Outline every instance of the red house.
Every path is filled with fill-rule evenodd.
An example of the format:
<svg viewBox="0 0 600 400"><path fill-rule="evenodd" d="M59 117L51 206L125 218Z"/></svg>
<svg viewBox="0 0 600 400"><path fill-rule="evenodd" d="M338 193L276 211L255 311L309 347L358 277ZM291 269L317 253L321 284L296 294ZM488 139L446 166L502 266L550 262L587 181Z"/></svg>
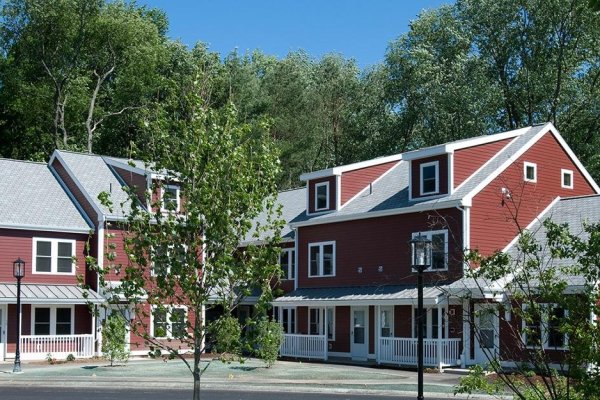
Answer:
<svg viewBox="0 0 600 400"><path fill-rule="evenodd" d="M501 351L498 321L485 317L475 322L486 335L475 337L467 320L469 311L481 309L500 299L503 287L469 287L463 257L465 249L477 249L486 256L497 250L510 250L519 232L518 228L534 225L554 208L562 209L566 198L600 194L600 189L551 123L454 142L396 155L304 174L305 188L281 193L280 200L288 223L287 242L281 258L284 272L283 288L290 290L274 301L275 314L286 333L281 355L325 360L331 357L371 360L386 364L416 365L416 275L411 271L408 241L418 234L427 236L433 243L431 268L425 274L424 302L427 316L425 331L425 364L438 367L473 364L486 361L485 351ZM471 290L470 301L454 294Z"/></svg>

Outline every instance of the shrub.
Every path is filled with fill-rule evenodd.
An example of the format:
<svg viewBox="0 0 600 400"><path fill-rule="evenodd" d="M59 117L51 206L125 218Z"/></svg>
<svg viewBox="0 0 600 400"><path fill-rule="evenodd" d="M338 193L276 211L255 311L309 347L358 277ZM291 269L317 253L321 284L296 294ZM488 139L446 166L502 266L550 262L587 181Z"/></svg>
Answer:
<svg viewBox="0 0 600 400"><path fill-rule="evenodd" d="M256 355L267 364L267 367L271 367L277 359L280 347L284 339L283 329L279 323L270 320L266 318L262 318L257 324L255 334L256 334L255 341Z"/></svg>
<svg viewBox="0 0 600 400"><path fill-rule="evenodd" d="M127 333L126 322L123 316L117 313L113 312L109 316L103 323L103 331L102 352L104 357L110 361L110 365L113 366L115 361L125 362L130 358L130 353L126 348L126 337Z"/></svg>

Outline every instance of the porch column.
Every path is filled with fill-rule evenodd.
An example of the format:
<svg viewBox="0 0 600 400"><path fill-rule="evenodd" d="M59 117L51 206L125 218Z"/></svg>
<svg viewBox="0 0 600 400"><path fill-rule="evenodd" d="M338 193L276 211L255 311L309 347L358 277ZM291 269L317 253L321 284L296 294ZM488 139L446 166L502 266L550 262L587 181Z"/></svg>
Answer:
<svg viewBox="0 0 600 400"><path fill-rule="evenodd" d="M380 345L381 323L381 309L380 311L381 306L377 305L375 308L375 314L376 312L375 319L375 330L374 341L375 345L376 363L379 364L380 362Z"/></svg>
<svg viewBox="0 0 600 400"><path fill-rule="evenodd" d="M461 360L461 368L466 368L467 362L470 358L470 320L471 316L470 309L470 304L468 299L464 299L462 305L463 331L463 348Z"/></svg>
<svg viewBox="0 0 600 400"><path fill-rule="evenodd" d="M437 310L438 308L437 318L438 316L437 327L438 330L437 335L438 340L437 344L438 362L438 368L441 373L442 370L442 365L443 343L444 340L442 336L442 322L444 318L443 313L443 308L441 304L438 304Z"/></svg>
<svg viewBox="0 0 600 400"><path fill-rule="evenodd" d="M93 350L94 355L99 356L100 354L100 349L94 346L97 337L96 326L97 311L97 307L95 304L93 307L92 318L91 317L92 322L91 331L93 337L94 343L92 344L93 348L92 350Z"/></svg>
<svg viewBox="0 0 600 400"><path fill-rule="evenodd" d="M327 361L328 357L328 317L327 306L323 308L324 319L323 317L324 324L323 328L324 338L324 360Z"/></svg>

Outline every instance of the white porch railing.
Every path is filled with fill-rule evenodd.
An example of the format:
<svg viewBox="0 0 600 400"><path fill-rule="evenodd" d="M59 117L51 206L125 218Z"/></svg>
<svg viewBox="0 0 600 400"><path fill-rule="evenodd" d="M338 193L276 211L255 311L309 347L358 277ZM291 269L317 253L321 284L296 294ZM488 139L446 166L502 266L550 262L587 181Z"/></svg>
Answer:
<svg viewBox="0 0 600 400"><path fill-rule="evenodd" d="M38 360L45 359L48 353L56 358L66 358L69 354L73 354L77 358L93 357L94 353L94 339L92 334L81 334L79 335L27 335L21 336L20 345L21 358L27 360Z"/></svg>
<svg viewBox="0 0 600 400"><path fill-rule="evenodd" d="M315 359L327 360L327 341L325 335L312 335L290 334L285 334L283 343L280 349L280 355L284 356Z"/></svg>
<svg viewBox="0 0 600 400"><path fill-rule="evenodd" d="M406 365L417 365L417 338L407 338L387 337L379 339L379 357L378 362L383 363ZM424 365L435 367L456 365L457 361L460 357L460 345L461 339L456 338L454 339L424 339Z"/></svg>

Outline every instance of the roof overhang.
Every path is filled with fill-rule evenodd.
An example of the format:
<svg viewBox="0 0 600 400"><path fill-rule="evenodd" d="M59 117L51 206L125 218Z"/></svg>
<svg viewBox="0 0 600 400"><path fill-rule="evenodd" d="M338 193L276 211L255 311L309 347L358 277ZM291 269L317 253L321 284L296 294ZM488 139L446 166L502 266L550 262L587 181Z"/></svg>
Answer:
<svg viewBox="0 0 600 400"><path fill-rule="evenodd" d="M23 304L68 304L72 305L77 304L100 304L106 302L105 298L92 290L85 290L77 285L21 284L21 294L20 299ZM0 304L14 304L17 300L17 285L10 283L0 283Z"/></svg>
<svg viewBox="0 0 600 400"><path fill-rule="evenodd" d="M16 224L12 224L0 224L0 229L11 229L20 230L39 231L56 232L65 233L84 234L88 234L94 229L91 227L88 229L68 227L52 226L40 226L36 225Z"/></svg>
<svg viewBox="0 0 600 400"><path fill-rule="evenodd" d="M403 154L390 155L392 156L381 157L361 162L341 166L328 169L305 173L300 176L300 180L305 181L339 175L345 172L374 166L391 162L399 161L403 159Z"/></svg>

